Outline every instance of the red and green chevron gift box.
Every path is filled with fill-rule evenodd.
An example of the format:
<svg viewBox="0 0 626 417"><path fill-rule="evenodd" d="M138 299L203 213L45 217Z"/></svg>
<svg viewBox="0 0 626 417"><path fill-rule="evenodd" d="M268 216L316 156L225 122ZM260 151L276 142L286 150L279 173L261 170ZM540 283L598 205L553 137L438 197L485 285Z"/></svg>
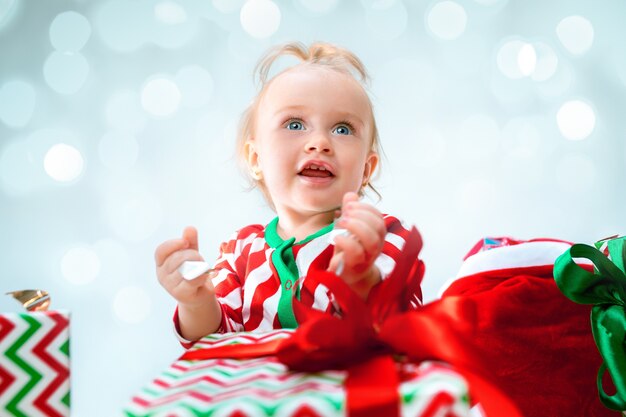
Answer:
<svg viewBox="0 0 626 417"><path fill-rule="evenodd" d="M326 371L315 373L292 372L273 356L252 359L210 359L198 361L178 360L132 398L131 403L124 411L127 417L185 416L232 417L272 416L277 417L321 417L346 416L345 371ZM434 362L425 362L421 364L401 364L399 373L401 382L399 392L401 415L415 417L432 417L436 416L459 417L469 415L468 387L465 379L445 364ZM192 350L238 344L256 344L290 337L293 330L278 330L266 333L237 333L208 336L193 345Z"/></svg>
<svg viewBox="0 0 626 417"><path fill-rule="evenodd" d="M69 351L69 316L68 312L52 311L0 314L0 415L20 417L62 417L70 415L70 374Z"/></svg>

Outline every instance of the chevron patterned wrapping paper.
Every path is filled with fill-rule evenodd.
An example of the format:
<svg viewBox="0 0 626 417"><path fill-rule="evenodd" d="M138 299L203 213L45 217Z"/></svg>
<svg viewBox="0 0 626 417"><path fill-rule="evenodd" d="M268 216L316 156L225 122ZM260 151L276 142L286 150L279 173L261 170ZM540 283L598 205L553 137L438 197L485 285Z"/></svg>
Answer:
<svg viewBox="0 0 626 417"><path fill-rule="evenodd" d="M328 371L317 373L291 372L274 357L243 360L215 359L199 361L178 360L135 396L125 411L126 417L250 417L254 416L293 417L323 417L346 416L346 397L343 385L347 373L343 371ZM470 415L467 383L464 378L442 363L425 362L419 365L409 364L402 365L400 386L401 412L403 417L432 417L436 416L459 417ZM207 336L195 344L192 349L240 343L246 344L266 341L290 336L292 330L279 330L266 333L236 333Z"/></svg>
<svg viewBox="0 0 626 417"><path fill-rule="evenodd" d="M69 313L57 311L47 311L43 312L0 314L0 415L22 417L61 417L70 415L70 374L69 351Z"/></svg>

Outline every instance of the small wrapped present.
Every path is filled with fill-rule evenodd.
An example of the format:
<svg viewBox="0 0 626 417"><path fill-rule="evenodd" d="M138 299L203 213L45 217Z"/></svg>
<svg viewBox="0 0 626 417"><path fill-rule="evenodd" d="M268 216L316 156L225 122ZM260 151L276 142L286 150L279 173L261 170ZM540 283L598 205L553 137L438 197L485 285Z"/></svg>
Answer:
<svg viewBox="0 0 626 417"><path fill-rule="evenodd" d="M477 304L476 315L461 315L463 319L474 326L471 346L478 351L478 356L487 358L492 379L504 393L516 403L523 415L530 417L577 416L594 417L612 417L616 414L604 406L600 401L592 382L601 362L588 323L591 307L573 303L560 292L554 279L554 261L571 247L572 243L552 238L540 238L525 240L506 238L486 238L480 240L466 257L456 277L448 283L442 294L442 300L458 299ZM590 271L594 268L590 263L579 260L579 266Z"/></svg>
<svg viewBox="0 0 626 417"><path fill-rule="evenodd" d="M69 313L61 311L36 311L24 313L12 313L0 314L0 416L36 417L61 417L70 415L70 374L69 351Z"/></svg>
<svg viewBox="0 0 626 417"><path fill-rule="evenodd" d="M575 244L558 258L555 264L554 277L558 287L566 296L576 303L593 305L591 312L591 328L595 342L603 361L597 376L597 383L600 399L607 408L620 411L626 411L626 272L626 237L613 237L596 242L595 247L583 244ZM603 377L607 371L614 385L615 394L610 395L605 392L603 385ZM588 259L594 266L593 272L579 266L573 259Z"/></svg>
<svg viewBox="0 0 626 417"><path fill-rule="evenodd" d="M346 416L352 417L447 416L468 416L470 401L479 402L486 417L521 417L518 409L489 379L487 372L489 358L477 356L472 347L473 330L462 318L476 315L476 305L461 299L450 298L423 306L413 306L425 268L417 256L421 248L421 238L416 230L412 228L394 271L370 293L367 303L362 300L337 276L328 271L315 271L315 278L332 292L341 316L332 316L310 308L295 300L293 306L299 327L293 331L284 330L261 335L245 333L206 337L185 353L172 367L134 398L125 413L128 417L151 416Z"/></svg>
<svg viewBox="0 0 626 417"><path fill-rule="evenodd" d="M133 398L126 412L126 416L196 416L200 415L223 416L317 416L324 417L345 416L347 403L345 384L347 376L347 371L331 370L313 373L292 372L274 356L242 360L233 359L178 360ZM469 416L469 407L467 385L464 378L448 366L434 362L425 362L419 365L408 363L398 364L400 387L398 395L403 416L424 416L445 415L451 417ZM208 336L196 343L190 351L227 346L236 349L244 346L253 348L265 342L281 340L292 336L293 330L279 330L263 334L247 333L235 333ZM380 393L375 391L369 394L369 399L376 402ZM372 379L380 376L372 374Z"/></svg>

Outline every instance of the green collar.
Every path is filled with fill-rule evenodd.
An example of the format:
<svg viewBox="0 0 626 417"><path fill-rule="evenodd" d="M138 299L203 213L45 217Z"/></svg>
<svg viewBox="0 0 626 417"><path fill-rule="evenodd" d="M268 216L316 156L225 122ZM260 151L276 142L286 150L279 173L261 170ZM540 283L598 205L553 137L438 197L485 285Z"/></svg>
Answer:
<svg viewBox="0 0 626 417"><path fill-rule="evenodd" d="M281 284L280 296L277 311L279 322L283 328L296 328L298 324L293 311L293 298L300 299L300 292L298 283L299 277L299 273L293 251L293 247L295 240L293 237L285 241L277 234L278 216L266 226L265 235L265 239L269 246L276 250L272 251L271 260L279 277ZM334 224L331 223L296 244L303 244L332 230Z"/></svg>
<svg viewBox="0 0 626 417"><path fill-rule="evenodd" d="M277 229L279 218L275 217L266 227L265 234L265 239L269 246L273 248L277 248L287 242L278 235ZM288 239L293 241L292 245L297 245L304 244L310 241L331 231L334 226L334 222L313 233L299 242L295 242L294 238Z"/></svg>

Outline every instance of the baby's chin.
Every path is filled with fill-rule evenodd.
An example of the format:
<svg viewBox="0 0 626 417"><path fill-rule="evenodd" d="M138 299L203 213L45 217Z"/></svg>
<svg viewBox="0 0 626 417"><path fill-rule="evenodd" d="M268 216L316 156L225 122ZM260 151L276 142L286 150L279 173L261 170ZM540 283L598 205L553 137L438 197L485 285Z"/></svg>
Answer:
<svg viewBox="0 0 626 417"><path fill-rule="evenodd" d="M303 213L309 213L312 215L324 215L328 216L328 221L329 223L333 221L339 215L338 211L339 211L341 207L341 203L339 202L334 204L314 205L310 205L307 207L303 207Z"/></svg>

